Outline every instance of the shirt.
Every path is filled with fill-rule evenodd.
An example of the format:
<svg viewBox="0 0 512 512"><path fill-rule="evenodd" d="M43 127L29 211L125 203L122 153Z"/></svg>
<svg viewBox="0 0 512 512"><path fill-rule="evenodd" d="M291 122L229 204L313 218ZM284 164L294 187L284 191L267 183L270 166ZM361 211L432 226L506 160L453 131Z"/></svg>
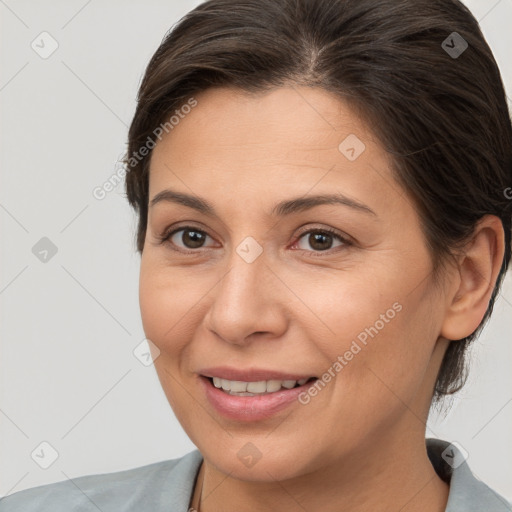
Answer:
<svg viewBox="0 0 512 512"><path fill-rule="evenodd" d="M81 476L73 479L44 485L16 492L0 499L0 512L139 512L143 511L160 512L188 512L196 478L203 458L197 449L180 458L158 462L136 468L110 473ZM512 505L473 475L461 452L455 445L436 439L427 439L427 453L436 471L440 477L448 481L450 488L446 512L512 512Z"/></svg>

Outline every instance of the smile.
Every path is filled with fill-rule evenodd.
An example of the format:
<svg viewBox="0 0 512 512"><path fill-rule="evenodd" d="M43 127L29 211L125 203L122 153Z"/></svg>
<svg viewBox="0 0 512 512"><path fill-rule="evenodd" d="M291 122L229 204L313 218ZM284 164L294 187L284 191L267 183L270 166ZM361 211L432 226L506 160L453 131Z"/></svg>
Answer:
<svg viewBox="0 0 512 512"><path fill-rule="evenodd" d="M280 380L276 379L257 381L249 381L229 380L217 377L209 377L201 375L199 379L207 400L214 410L226 419L243 422L254 422L269 419L281 411L299 403L298 396L309 388L317 379L316 377Z"/></svg>
<svg viewBox="0 0 512 512"><path fill-rule="evenodd" d="M302 386L309 380L314 379L314 376L309 379L305 378L298 380L266 380L252 382L238 381L233 381L217 377L213 377L212 380L213 384L216 388L221 389L231 395L242 396L254 396L277 392L282 389L292 389L298 386Z"/></svg>

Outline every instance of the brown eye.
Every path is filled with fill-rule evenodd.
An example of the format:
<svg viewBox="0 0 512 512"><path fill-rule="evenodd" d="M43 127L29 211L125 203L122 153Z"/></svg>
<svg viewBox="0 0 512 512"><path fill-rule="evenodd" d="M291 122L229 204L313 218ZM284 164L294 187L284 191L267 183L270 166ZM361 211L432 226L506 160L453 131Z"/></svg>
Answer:
<svg viewBox="0 0 512 512"><path fill-rule="evenodd" d="M210 238L205 232L192 227L185 227L174 231L168 235L164 237L163 241L168 242L178 247L178 249L198 249L203 247L207 238Z"/></svg>
<svg viewBox="0 0 512 512"><path fill-rule="evenodd" d="M201 247L204 242L205 234L196 230L182 230L183 232L181 236L181 240L187 248L196 248Z"/></svg>
<svg viewBox="0 0 512 512"><path fill-rule="evenodd" d="M348 241L338 234L330 230L325 229L321 230L317 229L308 231L302 234L297 243L299 249L307 250L312 249L316 252L326 251L332 248L335 240L338 240L340 243L334 247L349 245Z"/></svg>

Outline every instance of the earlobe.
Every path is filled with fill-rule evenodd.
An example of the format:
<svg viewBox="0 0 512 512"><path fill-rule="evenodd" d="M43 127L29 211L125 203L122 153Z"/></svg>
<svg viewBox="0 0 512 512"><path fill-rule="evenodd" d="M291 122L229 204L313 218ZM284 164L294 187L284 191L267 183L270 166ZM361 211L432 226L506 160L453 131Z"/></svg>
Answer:
<svg viewBox="0 0 512 512"><path fill-rule="evenodd" d="M453 291L447 298L447 308L440 335L449 340L457 340L467 337L477 329L487 310L494 287L502 265L504 254L504 230L500 219L493 215L486 215L477 223L472 237L461 252L458 262L458 273Z"/></svg>

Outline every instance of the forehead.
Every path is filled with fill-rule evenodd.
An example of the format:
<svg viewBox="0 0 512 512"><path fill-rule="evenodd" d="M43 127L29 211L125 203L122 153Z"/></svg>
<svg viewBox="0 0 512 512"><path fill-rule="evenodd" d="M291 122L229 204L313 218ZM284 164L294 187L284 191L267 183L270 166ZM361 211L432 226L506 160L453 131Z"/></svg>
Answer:
<svg viewBox="0 0 512 512"><path fill-rule="evenodd" d="M265 92L251 93L231 88L212 88L195 95L196 106L181 115L179 120L175 115L174 122L178 121L162 139L171 145L180 146L185 138L187 143L181 150L188 148L201 148L202 152L218 153L223 150L229 151L254 152L261 148L287 151L291 149L303 156L313 149L337 149L339 144L347 135L355 134L362 140L373 141L374 137L350 106L325 90L319 88L292 86L278 88ZM196 140L191 140L190 129L194 131ZM218 142L215 146L207 146L210 141Z"/></svg>
<svg viewBox="0 0 512 512"><path fill-rule="evenodd" d="M349 195L374 195L385 186L395 188L397 193L403 193L391 177L389 156L383 149L372 132L348 105L323 89L293 86L278 88L268 92L253 94L230 88L212 88L193 97L198 104L181 116L178 123L156 144L151 158L150 175L150 199L167 186L176 186L184 191L206 195L237 189L241 200L245 200L244 190L252 196L271 191L275 194L305 194L311 189L314 193L338 190Z"/></svg>

